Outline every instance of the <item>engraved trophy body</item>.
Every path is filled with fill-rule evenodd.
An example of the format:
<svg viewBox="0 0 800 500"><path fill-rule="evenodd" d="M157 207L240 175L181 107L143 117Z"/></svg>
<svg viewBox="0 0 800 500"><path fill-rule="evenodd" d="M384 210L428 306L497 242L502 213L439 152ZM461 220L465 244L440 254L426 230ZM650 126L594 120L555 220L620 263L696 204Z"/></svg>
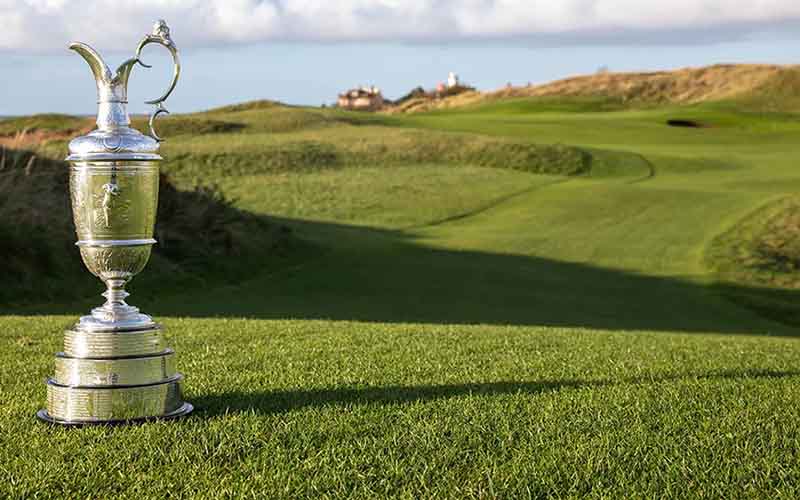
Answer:
<svg viewBox="0 0 800 500"><path fill-rule="evenodd" d="M153 129L153 121L159 114L168 112L162 105L176 85L180 72L178 53L165 22L160 20L137 47L135 57L124 62L114 74L95 50L81 42L69 45L88 62L97 84L98 96L97 129L69 142L70 188L73 216L81 257L88 270L104 282L106 302L65 332L64 351L57 354L55 376L47 380L47 408L38 412L39 418L48 422L71 425L124 422L154 418L168 418L186 415L193 410L192 405L183 401L181 390L182 375L175 370L174 352L165 345L162 328L148 316L126 303L125 285L146 266L151 252L158 201L159 163L162 159L157 153L160 139ZM127 84L132 70L137 64L148 67L140 58L142 48L151 43L161 44L171 52L175 71L170 87L161 97L148 103L157 106L150 119L151 137L132 129L127 111Z"/></svg>

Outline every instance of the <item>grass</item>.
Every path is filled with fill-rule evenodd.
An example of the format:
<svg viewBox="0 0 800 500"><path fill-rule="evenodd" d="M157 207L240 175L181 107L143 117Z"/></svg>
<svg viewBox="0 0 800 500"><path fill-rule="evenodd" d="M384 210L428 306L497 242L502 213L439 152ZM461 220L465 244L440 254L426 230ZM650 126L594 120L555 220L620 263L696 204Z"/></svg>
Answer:
<svg viewBox="0 0 800 500"><path fill-rule="evenodd" d="M797 90L800 74L797 66L785 66L750 64L720 64L711 66L645 73L617 73L607 72L568 78L544 84L505 88L484 93L472 92L442 100L426 100L418 99L392 110L394 112L413 112L465 108L471 112L487 104L491 107L502 106L517 108L519 102L535 101L537 105L530 106L528 111L606 111L622 109L654 109L665 105L714 104L723 101L735 101L737 109L773 113L797 112L799 102Z"/></svg>
<svg viewBox="0 0 800 500"><path fill-rule="evenodd" d="M751 308L763 316L775 318L793 325L800 325L800 314L795 305L800 287L797 272L800 261L800 245L798 228L800 208L797 195L787 195L766 204L744 218L728 231L720 235L712 242L707 253L709 267L714 269L722 282L720 286L735 301L745 307ZM754 286L748 290L730 290L730 284L747 283Z"/></svg>
<svg viewBox="0 0 800 500"><path fill-rule="evenodd" d="M66 162L36 156L31 151L3 150L0 160L0 261L4 262L4 281L0 291L0 303L17 304L59 299L63 301L85 297L97 289L98 282L84 270L74 245L75 235L71 219L68 186L69 167ZM162 176L159 189L159 219L155 232L160 243L152 259L152 279L144 277L144 287L173 288L239 279L247 274L243 261L253 262L254 256L266 250L274 252L276 259L283 254L290 243L289 230L266 219L237 209L219 191L207 186L183 189L176 188L167 177ZM232 266L231 259L242 261Z"/></svg>
<svg viewBox="0 0 800 500"><path fill-rule="evenodd" d="M249 278L161 292L154 283L134 281L131 302L164 321L186 377L186 396L199 410L187 420L127 427L68 430L37 425L32 415L44 402L44 377L52 372L53 354L60 349L60 331L96 300L53 302L29 308L9 308L0 320L0 396L0 496L133 497L195 496L345 497L797 497L800 477L800 400L793 267L770 267L795 251L766 237L785 230L789 243L796 224L792 207L800 182L796 169L798 122L789 114L749 113L726 104L609 111L596 106L541 110L528 101L467 110L400 116L372 116L260 104L199 114L195 119L245 125L199 135L178 133L165 144L166 169L180 190L214 183L235 209L290 227L301 247L289 264L268 250L250 252ZM772 281L760 281L738 256L762 247L782 251L766 254ZM667 127L669 118L690 117L711 125L700 129ZM736 297L754 297L775 305L775 294L783 294L782 308L750 307ZM553 161L570 168L513 168ZM175 127L194 127L191 117L178 117ZM287 112L297 124L279 130Z"/></svg>
<svg viewBox="0 0 800 500"><path fill-rule="evenodd" d="M10 117L0 121L0 136L12 136L19 132L25 131L29 132L40 131L45 131L53 133L69 133L74 132L90 124L92 120L67 115L51 113L53 114L42 114L30 116L16 117Z"/></svg>
<svg viewBox="0 0 800 500"><path fill-rule="evenodd" d="M370 125L358 126L339 125L338 127L306 130L293 134L279 134L259 132L242 133L231 136L195 137L178 146L166 146L174 159L169 167L171 175L199 183L211 168L220 176L257 174L275 172L296 172L300 170L369 166L401 166L411 164L431 164L468 165L520 170L548 174L577 175L588 172L592 158L589 153L578 148L558 144L544 145L481 136L476 134L459 134L401 129Z"/></svg>
<svg viewBox="0 0 800 500"><path fill-rule="evenodd" d="M189 381L187 396L204 410L184 421L123 428L67 430L39 426L29 418L41 402L31 395L41 392L40 376L51 369L51 354L59 345L55 331L72 318L7 318L4 351L16 376L2 385L8 403L0 409L4 492L21 497L40 495L146 497L184 496L365 497L619 496L623 492L640 496L759 496L792 497L798 493L797 453L800 435L797 375L798 352L792 339L605 332L568 328L359 323L323 321L212 319L167 321Z"/></svg>

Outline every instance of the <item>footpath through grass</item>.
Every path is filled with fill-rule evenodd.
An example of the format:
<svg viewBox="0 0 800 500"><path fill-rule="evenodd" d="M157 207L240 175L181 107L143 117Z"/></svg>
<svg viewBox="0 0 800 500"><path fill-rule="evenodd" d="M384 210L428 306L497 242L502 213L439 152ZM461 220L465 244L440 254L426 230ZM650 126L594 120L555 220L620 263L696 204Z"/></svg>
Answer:
<svg viewBox="0 0 800 500"><path fill-rule="evenodd" d="M714 108L605 112L532 112L528 103L520 112L484 109L406 117L369 117L311 110L306 124L268 133L271 108L210 113L201 119L252 123L199 137L177 136L164 151L178 160L167 167L179 186L213 182L238 208L290 227L305 252L291 267L275 269L268 251L250 279L218 287L158 295L149 285L133 286L131 301L164 321L186 377L187 397L199 411L187 420L130 427L68 430L37 425L32 415L44 403L44 382L61 341L60 333L87 305L46 305L69 315L0 317L0 397L0 496L132 497L196 496L433 497L797 497L800 480L800 351L795 328L730 300L732 293L760 294L758 283L736 278L721 288L711 249L750 215L798 190L796 123L784 117L752 116ZM410 137L440 147L476 138L482 144L566 144L564 150L590 153L589 170L581 176L541 175L496 164L460 163L456 153L402 152ZM377 153L319 168L288 163L266 169L259 155L287 144L308 144L314 154L388 150L390 162ZM224 143L242 154L216 171L213 162L192 165L192 156ZM710 122L706 129L668 128L664 121L680 113Z"/></svg>

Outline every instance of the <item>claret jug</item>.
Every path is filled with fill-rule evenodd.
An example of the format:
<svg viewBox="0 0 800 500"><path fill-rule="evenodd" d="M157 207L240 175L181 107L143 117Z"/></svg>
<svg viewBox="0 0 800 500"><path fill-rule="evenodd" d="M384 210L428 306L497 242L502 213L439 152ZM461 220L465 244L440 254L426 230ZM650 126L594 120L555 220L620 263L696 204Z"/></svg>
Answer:
<svg viewBox="0 0 800 500"><path fill-rule="evenodd" d="M105 284L105 303L94 309L64 333L64 350L56 355L55 375L47 381L47 407L36 414L43 420L54 423L73 425L127 422L146 419L179 417L192 411L192 405L183 401L181 389L182 375L175 370L175 352L166 346L161 326L127 302L126 284L146 266L151 253L158 202L159 168L162 158L158 153L160 139L154 129L154 118L167 111L163 104L175 87L181 72L178 52L165 21L158 21L138 45L134 57L125 61L113 74L96 50L83 43L72 43L69 47L84 58L92 71L97 87L98 106L97 129L70 142L69 149L71 205L80 254L87 269ZM153 43L163 46L171 53L174 65L173 77L170 86L162 96L147 103L156 106L149 120L150 136L131 128L127 107L127 90L129 77L136 66L150 67L141 59L142 48Z"/></svg>

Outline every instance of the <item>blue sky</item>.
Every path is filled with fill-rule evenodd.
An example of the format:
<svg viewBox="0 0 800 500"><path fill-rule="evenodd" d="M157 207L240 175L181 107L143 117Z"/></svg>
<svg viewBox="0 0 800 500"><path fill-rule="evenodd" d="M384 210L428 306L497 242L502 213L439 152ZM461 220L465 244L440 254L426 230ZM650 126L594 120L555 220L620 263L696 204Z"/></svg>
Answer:
<svg viewBox="0 0 800 500"><path fill-rule="evenodd" d="M65 48L73 38L96 46L112 67L129 57L140 37L151 29L151 19L166 17L181 52L184 71L178 88L168 102L171 111L186 112L254 99L268 98L295 104L317 104L334 102L337 93L358 84L375 84L390 98L398 97L418 84L431 88L453 71L480 89L494 89L506 84L539 83L572 75L590 73L605 65L614 71L652 70L719 63L748 62L790 64L800 59L800 6L777 0L753 0L746 9L734 0L673 0L670 12L624 0L563 0L566 6L554 10L543 3L533 16L528 8L539 1L519 2L514 0L482 1L425 0L400 3L389 0L345 0L334 17L328 9L338 2L318 3L312 0L200 2L129 2L124 20L118 13L107 25L103 23L104 9L113 9L113 2L94 0L96 19L71 20L69 14L75 3L67 0L0 1L0 17L8 28L0 33L0 115L57 112L89 114L94 112L95 93L90 71L81 58ZM129 99L132 112L146 112L145 99L157 96L169 80L168 57L155 46L146 50L146 59L157 64L152 70L137 68L131 80ZM434 6L461 9L459 14L440 15ZM217 6L201 17L197 12L200 6ZM616 11L639 9L627 14ZM425 22L408 23L419 18Z"/></svg>

